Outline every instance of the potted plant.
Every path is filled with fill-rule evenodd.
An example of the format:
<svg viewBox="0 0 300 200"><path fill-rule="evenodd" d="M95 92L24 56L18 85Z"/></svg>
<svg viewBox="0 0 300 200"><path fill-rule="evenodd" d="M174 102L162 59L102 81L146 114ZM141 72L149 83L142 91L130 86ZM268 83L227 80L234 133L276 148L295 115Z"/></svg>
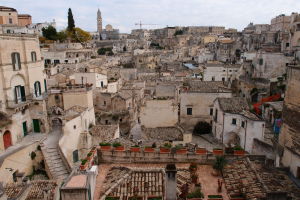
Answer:
<svg viewBox="0 0 300 200"><path fill-rule="evenodd" d="M237 147L234 147L234 155L239 156L244 156L245 152L243 148L239 146L235 146Z"/></svg>
<svg viewBox="0 0 300 200"><path fill-rule="evenodd" d="M155 152L155 148L149 147L151 146L147 146L144 148L144 152L148 153L152 153Z"/></svg>
<svg viewBox="0 0 300 200"><path fill-rule="evenodd" d="M186 154L187 153L187 149L180 145L178 145L174 148L176 149L176 154Z"/></svg>
<svg viewBox="0 0 300 200"><path fill-rule="evenodd" d="M90 151L87 155L87 159L90 160L92 159L93 155Z"/></svg>
<svg viewBox="0 0 300 200"><path fill-rule="evenodd" d="M192 181L192 183L197 184L198 178L199 177L195 174L194 173L191 177Z"/></svg>
<svg viewBox="0 0 300 200"><path fill-rule="evenodd" d="M171 150L172 145L168 143L165 143L164 146L160 147L160 153L170 153L170 148Z"/></svg>
<svg viewBox="0 0 300 200"><path fill-rule="evenodd" d="M208 199L211 200L222 200L223 199L222 195L208 195Z"/></svg>
<svg viewBox="0 0 300 200"><path fill-rule="evenodd" d="M192 200L203 200L201 199L205 197L204 196L200 189L199 188L197 189L191 193L190 192L187 196L187 199Z"/></svg>
<svg viewBox="0 0 300 200"><path fill-rule="evenodd" d="M128 200L143 200L143 197L137 196L131 196L133 197L129 197Z"/></svg>
<svg viewBox="0 0 300 200"><path fill-rule="evenodd" d="M125 151L125 147L121 144L117 142L115 143L113 143L114 150L117 151Z"/></svg>
<svg viewBox="0 0 300 200"><path fill-rule="evenodd" d="M197 164L195 163L191 163L189 169L191 172L195 172L197 169Z"/></svg>
<svg viewBox="0 0 300 200"><path fill-rule="evenodd" d="M218 171L221 175L223 174L223 170L227 163L227 161L224 156L217 156L214 165L213 163L213 168Z"/></svg>
<svg viewBox="0 0 300 200"><path fill-rule="evenodd" d="M206 155L207 154L207 150L204 148L197 148L196 150L196 154L201 155Z"/></svg>
<svg viewBox="0 0 300 200"><path fill-rule="evenodd" d="M133 145L135 146L132 146L130 150L132 151L130 152L140 152L140 147L137 145Z"/></svg>
<svg viewBox="0 0 300 200"><path fill-rule="evenodd" d="M223 155L224 154L223 149L218 148L214 148L216 149L213 149L213 154L216 155Z"/></svg>
<svg viewBox="0 0 300 200"><path fill-rule="evenodd" d="M96 147L93 147L90 152L93 154L95 154L96 150Z"/></svg>
<svg viewBox="0 0 300 200"><path fill-rule="evenodd" d="M111 144L109 143L103 142L98 145L100 145L100 149L103 151L107 151L111 150Z"/></svg>
<svg viewBox="0 0 300 200"><path fill-rule="evenodd" d="M147 200L162 200L162 197L148 197Z"/></svg>
<svg viewBox="0 0 300 200"><path fill-rule="evenodd" d="M80 170L85 170L87 168L88 164L87 159L85 159L81 161Z"/></svg>

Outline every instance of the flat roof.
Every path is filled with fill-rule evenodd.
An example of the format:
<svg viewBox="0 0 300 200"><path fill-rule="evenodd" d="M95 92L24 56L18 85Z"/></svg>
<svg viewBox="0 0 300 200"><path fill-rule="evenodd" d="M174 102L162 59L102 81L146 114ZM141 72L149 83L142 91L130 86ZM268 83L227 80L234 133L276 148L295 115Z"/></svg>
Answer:
<svg viewBox="0 0 300 200"><path fill-rule="evenodd" d="M71 177L71 178L67 183L65 186L65 188L85 188L87 184L87 176L85 175L78 175Z"/></svg>

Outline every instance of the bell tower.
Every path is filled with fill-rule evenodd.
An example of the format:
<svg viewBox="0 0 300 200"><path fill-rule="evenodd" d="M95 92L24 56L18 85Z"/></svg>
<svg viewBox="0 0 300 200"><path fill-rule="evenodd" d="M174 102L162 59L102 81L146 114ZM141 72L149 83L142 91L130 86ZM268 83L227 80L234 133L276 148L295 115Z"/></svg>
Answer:
<svg viewBox="0 0 300 200"><path fill-rule="evenodd" d="M97 32L100 33L102 32L102 18L100 10L98 8L97 15Z"/></svg>

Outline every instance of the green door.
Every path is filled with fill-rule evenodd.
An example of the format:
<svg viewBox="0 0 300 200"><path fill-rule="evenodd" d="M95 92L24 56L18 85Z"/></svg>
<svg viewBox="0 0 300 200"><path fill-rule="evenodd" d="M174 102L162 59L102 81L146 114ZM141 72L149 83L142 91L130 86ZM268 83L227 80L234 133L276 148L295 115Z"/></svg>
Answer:
<svg viewBox="0 0 300 200"><path fill-rule="evenodd" d="M25 137L28 133L27 126L27 121L23 122L23 131Z"/></svg>
<svg viewBox="0 0 300 200"><path fill-rule="evenodd" d="M73 162L76 163L79 159L78 150L74 150L76 151L73 151Z"/></svg>
<svg viewBox="0 0 300 200"><path fill-rule="evenodd" d="M39 119L33 119L33 128L34 132L39 133L40 131L40 124Z"/></svg>

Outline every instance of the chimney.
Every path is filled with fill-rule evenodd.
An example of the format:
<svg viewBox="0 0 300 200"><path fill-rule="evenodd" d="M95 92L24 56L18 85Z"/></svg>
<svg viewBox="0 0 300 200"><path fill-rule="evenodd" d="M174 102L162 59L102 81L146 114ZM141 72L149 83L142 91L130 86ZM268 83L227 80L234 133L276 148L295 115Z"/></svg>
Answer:
<svg viewBox="0 0 300 200"><path fill-rule="evenodd" d="M176 200L177 198L176 190L177 184L176 182L177 178L176 179L177 170L175 164L167 164L165 171L166 172L165 187L165 194L166 200Z"/></svg>

